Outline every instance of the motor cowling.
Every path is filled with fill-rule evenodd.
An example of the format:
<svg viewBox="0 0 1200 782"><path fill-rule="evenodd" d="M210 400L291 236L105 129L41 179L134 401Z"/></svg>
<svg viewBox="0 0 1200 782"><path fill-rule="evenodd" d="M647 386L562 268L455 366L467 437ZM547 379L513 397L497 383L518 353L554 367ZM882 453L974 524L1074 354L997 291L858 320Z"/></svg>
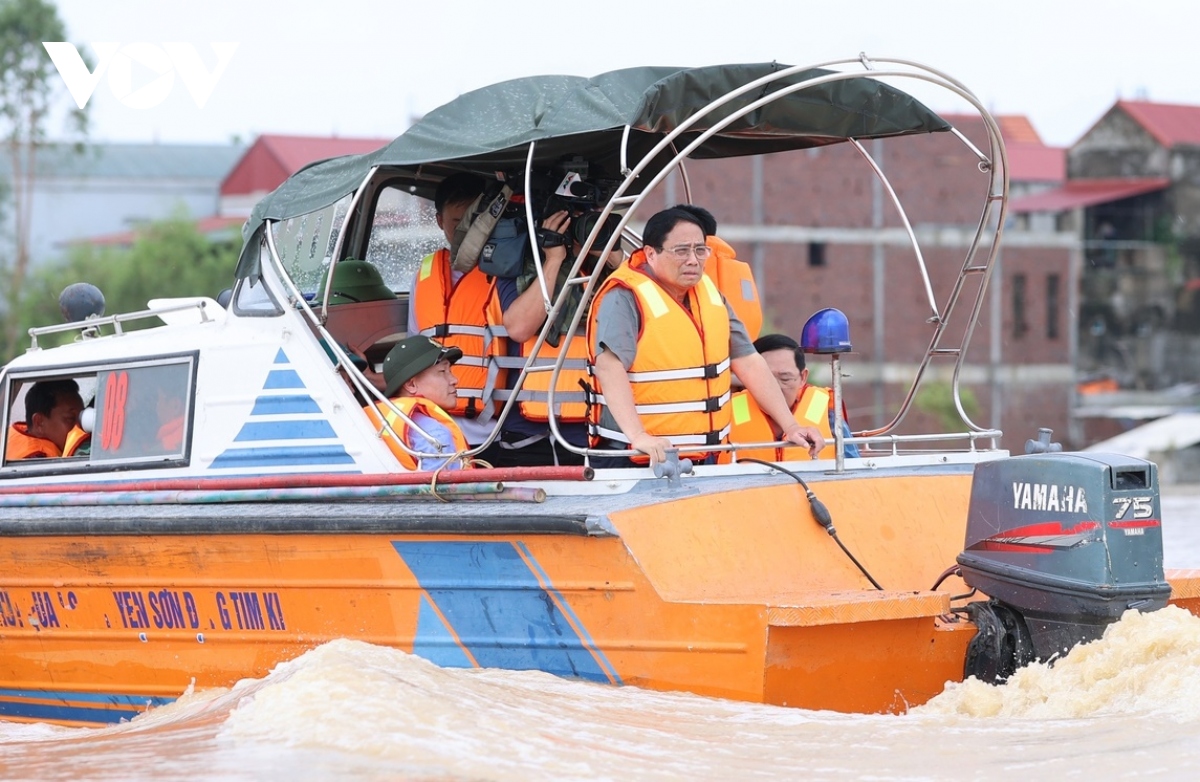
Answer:
<svg viewBox="0 0 1200 782"><path fill-rule="evenodd" d="M1000 631L1020 635L1026 627L1036 660L1052 660L1079 643L1096 639L1128 609L1155 610L1166 605L1171 589L1163 573L1161 517L1156 464L1122 455L1095 453L1043 453L980 463L975 469L963 552L957 558L965 582L993 598L992 609L981 603L976 612L996 614L995 604L1017 613L1017 626L1001 611ZM968 664L967 675L1013 668L1013 661L990 660L974 672ZM989 648L1021 647L1002 638L1003 644L988 639Z"/></svg>

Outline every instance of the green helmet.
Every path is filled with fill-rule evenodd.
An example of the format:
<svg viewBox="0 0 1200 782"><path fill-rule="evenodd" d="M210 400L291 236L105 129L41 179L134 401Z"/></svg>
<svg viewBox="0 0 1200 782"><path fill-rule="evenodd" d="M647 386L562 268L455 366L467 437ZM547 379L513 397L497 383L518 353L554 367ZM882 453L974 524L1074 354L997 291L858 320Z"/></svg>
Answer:
<svg viewBox="0 0 1200 782"><path fill-rule="evenodd" d="M369 262L358 260L345 260L336 264L334 268L333 282L329 300L330 305L395 299L396 295L384 282L379 271ZM327 273L323 276L319 296L323 292Z"/></svg>

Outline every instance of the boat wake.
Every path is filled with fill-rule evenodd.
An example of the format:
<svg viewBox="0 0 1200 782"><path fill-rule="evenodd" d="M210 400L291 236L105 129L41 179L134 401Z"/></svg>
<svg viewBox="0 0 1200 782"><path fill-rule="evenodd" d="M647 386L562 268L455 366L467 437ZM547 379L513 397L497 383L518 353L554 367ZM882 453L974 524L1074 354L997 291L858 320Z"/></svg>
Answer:
<svg viewBox="0 0 1200 782"><path fill-rule="evenodd" d="M144 778L172 775L228 779L336 776L480 779L597 779L755 776L829 779L868 775L883 779L930 778L930 739L951 731L955 741L939 743L937 754L948 776L999 779L1036 761L1047 774L1093 768L1097 773L1144 772L1146 744L1157 746L1154 769L1177 773L1200 762L1190 737L1200 716L1200 619L1170 606L1153 614L1128 614L1100 640L1076 648L1053 666L1030 665L1001 687L968 681L902 716L863 716L799 710L563 680L540 672L444 669L397 650L346 640L334 641L278 666L264 679L242 681L230 689L190 694L121 725L95 730L0 723L0 776L7 779Z"/></svg>
<svg viewBox="0 0 1200 782"><path fill-rule="evenodd" d="M1200 619L1181 608L1170 606L1153 613L1127 612L1120 621L1110 626L1100 640L1076 647L1052 665L1037 663L1019 670L1004 686L993 686L973 679L950 685L945 692L912 712L927 715L961 715L975 717L1066 719L1107 715L1155 715L1181 721L1200 721Z"/></svg>

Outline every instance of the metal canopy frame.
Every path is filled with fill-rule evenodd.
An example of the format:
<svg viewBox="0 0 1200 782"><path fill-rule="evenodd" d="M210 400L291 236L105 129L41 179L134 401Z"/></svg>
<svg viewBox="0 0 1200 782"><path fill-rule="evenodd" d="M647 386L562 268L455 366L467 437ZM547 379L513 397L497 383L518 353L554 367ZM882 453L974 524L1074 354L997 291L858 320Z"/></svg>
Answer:
<svg viewBox="0 0 1200 782"><path fill-rule="evenodd" d="M526 378L533 372L551 372L547 403L554 409L557 382L567 355L563 350L553 363L533 364L566 301L571 286L584 285L582 304L573 314L568 334L577 331L600 278L601 263L588 275L579 274L609 215L618 215L617 228L601 249L600 258L617 248L621 239L641 241L630 222L652 191L677 169L683 179L685 193L691 193L684 162L697 147L742 117L793 93L832 82L862 78L913 80L937 86L967 101L982 118L988 139L988 152L981 151L956 129L951 131L971 150L981 171L989 175L988 191L974 235L949 297L938 304L918 238L886 174L856 137L849 139L878 178L898 212L913 249L930 312L927 320L933 327L929 345L897 414L883 427L861 431L844 442L887 444L894 456L901 444L964 439L973 453L978 442L997 438L1003 433L976 424L963 407L961 381L965 355L983 307L989 276L998 254L1008 204L1009 164L998 124L976 96L961 83L942 72L910 60L860 57L781 69L731 91L689 116L629 167L630 128L626 125L620 141L621 183L603 209L568 272L566 282L552 298L539 260L535 260L537 278L547 316L527 359L517 377L496 421L501 422L509 415ZM895 430L906 417L928 368L936 358L954 360L952 387L955 407L967 430L943 435L896 435ZM323 321L291 282L273 244L269 220L266 243L275 272L282 277L292 299L338 356L338 363L361 395L391 405L357 369L324 328ZM834 72L781 87L722 118L680 149L676 142L694 126L740 97L814 68L830 69ZM972 278L980 282L958 345L947 344L947 327L959 312L964 288ZM536 223L530 202L537 141L528 144L525 171L526 218L531 246L536 240ZM635 451L580 448L566 441L554 416L548 420L552 436L567 450L586 456L621 456ZM634 185L660 154L670 153L669 162L632 196ZM346 214L354 216L356 203L381 168L373 168L360 186ZM715 451L780 446L785 443L759 443L711 447ZM340 258L345 232L341 230L331 263L336 264ZM488 440L465 455L481 452L498 437L499 425ZM837 470L843 469L843 450L838 447ZM320 309L325 310L329 293L324 290ZM445 455L412 451L415 457Z"/></svg>

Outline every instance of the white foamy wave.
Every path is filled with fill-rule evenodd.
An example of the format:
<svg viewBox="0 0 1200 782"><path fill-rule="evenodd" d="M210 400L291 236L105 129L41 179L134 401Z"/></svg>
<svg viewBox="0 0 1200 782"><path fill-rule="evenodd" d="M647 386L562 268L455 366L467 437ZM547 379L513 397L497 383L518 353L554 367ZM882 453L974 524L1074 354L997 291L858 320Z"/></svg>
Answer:
<svg viewBox="0 0 1200 782"><path fill-rule="evenodd" d="M627 774L635 758L643 777L709 776L716 758L745 770L778 773L780 731L792 732L813 721L814 712L708 699L686 694L662 693L561 679L541 672L446 669L400 651L352 641L334 641L276 669L265 681L248 689L220 732L222 741L327 750L372 758L411 774L434 773L475 778L528 778L533 769L540 778L611 778ZM852 716L823 714L820 722L854 720Z"/></svg>
<svg viewBox="0 0 1200 782"><path fill-rule="evenodd" d="M0 778L37 780L201 778L227 780L292 779L698 779L963 779L1008 781L1037 768L1039 778L1190 778L1200 762L1194 722L1149 714L1152 706L1186 712L1185 703L1199 700L1190 677L1199 621L1173 609L1153 615L1128 617L1083 655L1077 652L1051 670L1038 665L1020 678L1043 682L1042 691L1021 694L1021 682L988 690L988 697L1035 702L1074 701L1074 709L996 708L994 719L978 719L956 706L978 683L956 688L934 705L903 716L835 714L560 679L540 672L444 669L401 651L352 641L334 641L278 666L267 677L190 695L124 724L96 730L0 725ZM1108 671L1141 667L1133 676L1121 680ZM1168 677L1159 688L1152 679Z"/></svg>
<svg viewBox="0 0 1200 782"><path fill-rule="evenodd" d="M971 678L961 684L950 684L945 692L912 712L923 715L950 715L1049 719L1074 718L1116 714L1165 716L1182 721L1200 721L1200 618L1172 605L1152 613L1127 612L1120 621L1110 626L1100 640L1077 647L1051 666L1039 663L1020 669L1005 685L995 686Z"/></svg>
<svg viewBox="0 0 1200 782"><path fill-rule="evenodd" d="M32 742L56 740L73 736L87 731L87 729L65 727L43 723L20 723L0 721L0 745L12 742Z"/></svg>

